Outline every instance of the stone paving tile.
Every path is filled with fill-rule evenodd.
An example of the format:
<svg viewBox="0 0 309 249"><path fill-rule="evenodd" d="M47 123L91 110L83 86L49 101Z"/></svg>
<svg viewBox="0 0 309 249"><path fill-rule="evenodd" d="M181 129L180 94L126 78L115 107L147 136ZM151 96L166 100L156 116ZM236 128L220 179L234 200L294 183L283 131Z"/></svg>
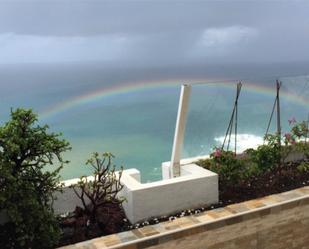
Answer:
<svg viewBox="0 0 309 249"><path fill-rule="evenodd" d="M266 205L268 206L270 205L274 205L279 203L283 201L284 201L284 199L279 197L280 196L273 195L269 195L271 196L267 196L260 199L260 203L261 202Z"/></svg>
<svg viewBox="0 0 309 249"><path fill-rule="evenodd" d="M121 247L121 249L137 249L137 245L136 244L132 244L130 245L126 245Z"/></svg>
<svg viewBox="0 0 309 249"><path fill-rule="evenodd" d="M80 246L82 247L78 247L76 248L83 249L98 249L91 243L87 244L89 245ZM101 249L103 247L99 248Z"/></svg>
<svg viewBox="0 0 309 249"><path fill-rule="evenodd" d="M145 236L145 237L150 236L161 233L156 230L151 226L146 226L144 227L139 229L139 232Z"/></svg>
<svg viewBox="0 0 309 249"><path fill-rule="evenodd" d="M246 205L242 203L237 203L239 204L233 204L226 207L227 210L231 212L240 213L245 212L250 210L250 208L246 206Z"/></svg>
<svg viewBox="0 0 309 249"><path fill-rule="evenodd" d="M183 217L172 221L173 224L177 225L181 228L184 228L189 227L195 224L199 223L199 222L197 219L196 222L188 217Z"/></svg>
<svg viewBox="0 0 309 249"><path fill-rule="evenodd" d="M249 200L251 201L246 201L244 204L250 209L252 209L264 207L266 206L262 201L258 200Z"/></svg>
<svg viewBox="0 0 309 249"><path fill-rule="evenodd" d="M95 247L93 245L91 240L87 241L86 241L75 244L75 248L82 249L95 249Z"/></svg>
<svg viewBox="0 0 309 249"><path fill-rule="evenodd" d="M125 232L119 233L117 234L121 241L123 243L127 242L132 241L138 238L132 231L127 231L129 232Z"/></svg>
<svg viewBox="0 0 309 249"><path fill-rule="evenodd" d="M202 213L202 215L196 216L196 220L197 219L201 222L209 222L215 220L215 218L211 216L206 213Z"/></svg>
<svg viewBox="0 0 309 249"><path fill-rule="evenodd" d="M169 230L166 230L164 226L164 221L163 223L159 223L151 226L153 227L153 228L160 233L164 233L168 231Z"/></svg>
<svg viewBox="0 0 309 249"><path fill-rule="evenodd" d="M279 196L285 200L289 200L297 198L302 196L302 195L297 193L296 191L291 191L293 192L289 192L278 194L278 196Z"/></svg>
<svg viewBox="0 0 309 249"><path fill-rule="evenodd" d="M92 243L96 249L103 249L107 248L107 247L104 242L103 239L103 237L102 237L100 238L99 238L92 240Z"/></svg>
<svg viewBox="0 0 309 249"><path fill-rule="evenodd" d="M121 240L118 236L117 234L112 234L114 235L110 235L103 237L102 236L102 240L107 247L112 246L119 244L121 244Z"/></svg>
<svg viewBox="0 0 309 249"><path fill-rule="evenodd" d="M294 190L293 191L302 196L304 196L308 194L307 192L306 194L306 189L300 188L302 189L298 189Z"/></svg>
<svg viewBox="0 0 309 249"><path fill-rule="evenodd" d="M132 233L138 238L142 238L145 236L138 230L140 229L136 229L132 230Z"/></svg>
<svg viewBox="0 0 309 249"><path fill-rule="evenodd" d="M306 187L299 189L298 190L303 193L305 194L309 194L309 186L306 186Z"/></svg>
<svg viewBox="0 0 309 249"><path fill-rule="evenodd" d="M223 208L217 208L219 209L215 209L207 212L207 214L215 219L221 218L233 215L233 214L229 209Z"/></svg>
<svg viewBox="0 0 309 249"><path fill-rule="evenodd" d="M197 224L201 222L196 218L196 217L192 215L193 216L190 216L186 217L190 220L192 220L194 224Z"/></svg>
<svg viewBox="0 0 309 249"><path fill-rule="evenodd" d="M182 228L178 225L174 223L172 222L174 221L170 221L162 224L166 230L170 231L172 230L178 229Z"/></svg>

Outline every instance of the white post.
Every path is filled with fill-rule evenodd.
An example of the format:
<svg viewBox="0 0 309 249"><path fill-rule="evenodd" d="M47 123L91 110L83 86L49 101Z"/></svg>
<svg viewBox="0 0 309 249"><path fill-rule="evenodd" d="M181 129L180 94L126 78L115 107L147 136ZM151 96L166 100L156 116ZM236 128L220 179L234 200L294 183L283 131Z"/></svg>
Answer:
<svg viewBox="0 0 309 249"><path fill-rule="evenodd" d="M181 88L180 100L179 101L178 112L175 131L173 146L171 161L170 170L170 178L180 176L180 162L182 149L183 145L186 122L190 96L191 90L191 85L187 85L183 84Z"/></svg>

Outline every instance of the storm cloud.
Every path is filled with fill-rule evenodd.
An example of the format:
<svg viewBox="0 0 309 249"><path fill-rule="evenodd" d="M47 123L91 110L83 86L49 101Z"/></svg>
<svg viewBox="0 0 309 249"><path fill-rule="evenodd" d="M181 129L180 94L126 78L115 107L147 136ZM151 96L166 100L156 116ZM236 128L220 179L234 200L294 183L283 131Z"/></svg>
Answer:
<svg viewBox="0 0 309 249"><path fill-rule="evenodd" d="M309 60L308 46L309 42L309 3L305 1L278 1L274 2L262 1L158 1L51 1L47 0L33 1L28 0L20 1L2 1L0 3L0 64L33 63L55 63L88 62L98 61L107 65L128 64L133 67L141 66L145 67L192 64L236 62L282 62L305 61Z"/></svg>

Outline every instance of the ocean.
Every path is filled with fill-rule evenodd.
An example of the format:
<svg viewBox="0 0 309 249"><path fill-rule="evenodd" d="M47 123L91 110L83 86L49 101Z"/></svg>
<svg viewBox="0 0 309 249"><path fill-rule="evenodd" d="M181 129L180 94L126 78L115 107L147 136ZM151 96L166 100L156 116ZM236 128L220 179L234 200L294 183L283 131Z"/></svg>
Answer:
<svg viewBox="0 0 309 249"><path fill-rule="evenodd" d="M275 79L282 81L280 95L282 132L289 131L288 119L294 117L298 120L307 120L309 111L309 79L308 62L284 64L276 63L267 65L259 64L199 65L164 68L132 68L122 65L107 67L101 63L53 65L26 64L0 66L0 119L1 125L9 119L10 108L24 107L33 109L39 116L39 124L49 124L51 131L62 132L64 138L71 142L72 150L63 156L71 162L61 172L62 179L69 179L91 174L92 168L84 164L93 152L112 152L115 156L114 165L141 170L142 182L161 180L161 162L170 161L177 112L181 83L197 83L192 88L182 158L209 154L215 146L221 146L231 114L236 93L236 85L240 80L243 85L239 100L237 148L239 151L249 147L253 147L263 142L263 136L266 130L275 97ZM275 116L269 132L275 132L276 121Z"/></svg>

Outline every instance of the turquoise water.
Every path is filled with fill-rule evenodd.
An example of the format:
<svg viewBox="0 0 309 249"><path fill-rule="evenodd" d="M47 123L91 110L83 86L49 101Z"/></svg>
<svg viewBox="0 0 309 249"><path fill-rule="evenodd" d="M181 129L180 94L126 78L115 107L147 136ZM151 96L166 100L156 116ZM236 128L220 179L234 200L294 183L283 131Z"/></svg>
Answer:
<svg viewBox="0 0 309 249"><path fill-rule="evenodd" d="M106 95L94 101L89 101L83 105L73 106L61 112L40 119L40 123L48 123L52 131L61 131L63 135L72 145L73 150L64 156L72 162L67 166L61 172L63 180L90 174L92 169L83 164L93 151L101 152L110 151L116 156L115 164L122 165L126 168L138 168L141 172L143 182L158 180L161 176L161 162L170 160L181 83L168 80L160 80L161 85L148 89L132 89L128 92ZM232 109L236 88L236 81L227 81L223 84L216 84L195 85L192 89L184 147L182 157L188 157L208 154L214 146L219 145L225 133ZM97 89L109 89L111 84L104 83L92 79L92 83L88 83L85 75L77 81L68 74L64 76L50 74L46 81L46 72L36 76L33 84L29 79L20 77L13 81L14 74L5 75L11 84L2 84L0 115L2 124L8 118L10 107L29 107L42 114L46 110L63 102ZM239 103L238 139L239 149L258 144L265 132L275 95L275 78L264 79L256 77L255 81L248 82L244 81ZM285 77L281 78L283 84L281 101L282 123L283 131L288 130L288 118L294 116L299 120L307 119L309 96L308 75L300 77ZM269 88L267 91L252 87L252 84ZM275 119L270 131L275 131ZM120 88L126 86L126 82L119 84ZM295 98L288 98L286 94ZM165 87L166 83L172 86Z"/></svg>

